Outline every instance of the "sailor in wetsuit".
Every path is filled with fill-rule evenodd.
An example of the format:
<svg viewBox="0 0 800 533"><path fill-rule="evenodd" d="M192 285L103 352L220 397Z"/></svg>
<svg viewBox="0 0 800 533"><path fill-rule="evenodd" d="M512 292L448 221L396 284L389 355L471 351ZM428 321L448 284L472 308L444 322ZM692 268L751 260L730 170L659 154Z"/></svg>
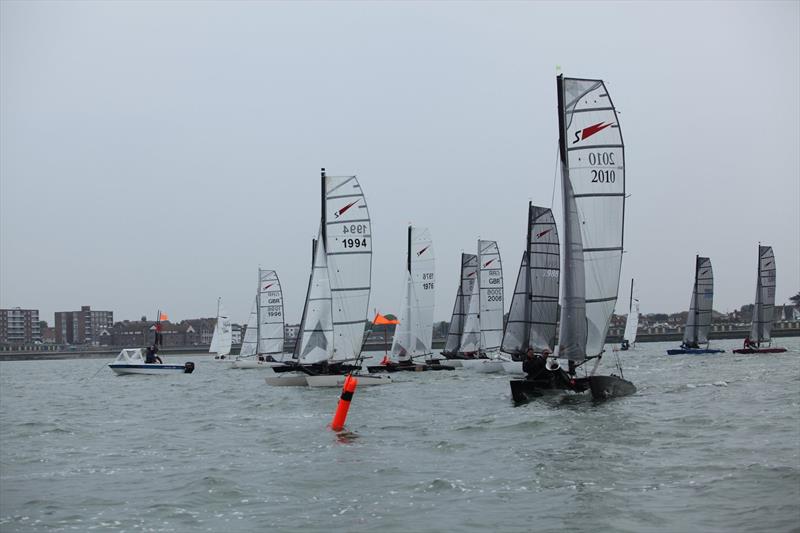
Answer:
<svg viewBox="0 0 800 533"><path fill-rule="evenodd" d="M523 371L527 374L526 379L531 380L537 379L546 369L546 358L540 354L535 354L533 350L529 348L526 354L526 359L523 363Z"/></svg>

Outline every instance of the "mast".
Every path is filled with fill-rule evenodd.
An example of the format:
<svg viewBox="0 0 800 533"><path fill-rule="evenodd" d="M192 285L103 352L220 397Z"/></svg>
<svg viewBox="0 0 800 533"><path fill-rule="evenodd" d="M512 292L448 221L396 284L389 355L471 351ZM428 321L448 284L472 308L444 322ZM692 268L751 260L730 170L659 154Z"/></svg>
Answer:
<svg viewBox="0 0 800 533"><path fill-rule="evenodd" d="M328 250L327 239L326 237L327 233L326 222L326 187L325 183L326 173L325 168L321 168L321 233L320 238L322 241L326 251Z"/></svg>
<svg viewBox="0 0 800 533"><path fill-rule="evenodd" d="M632 310L633 294L634 280L632 277L631 284L630 292L629 305L629 315Z"/></svg>

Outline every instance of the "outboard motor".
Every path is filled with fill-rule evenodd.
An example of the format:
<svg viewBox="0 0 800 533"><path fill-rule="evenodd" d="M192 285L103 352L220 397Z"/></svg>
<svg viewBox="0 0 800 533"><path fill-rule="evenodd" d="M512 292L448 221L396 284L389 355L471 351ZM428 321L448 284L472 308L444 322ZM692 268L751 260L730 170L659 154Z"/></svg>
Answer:
<svg viewBox="0 0 800 533"><path fill-rule="evenodd" d="M184 366L184 373L186 373L190 374L194 371L195 367L195 366L193 362L186 362Z"/></svg>

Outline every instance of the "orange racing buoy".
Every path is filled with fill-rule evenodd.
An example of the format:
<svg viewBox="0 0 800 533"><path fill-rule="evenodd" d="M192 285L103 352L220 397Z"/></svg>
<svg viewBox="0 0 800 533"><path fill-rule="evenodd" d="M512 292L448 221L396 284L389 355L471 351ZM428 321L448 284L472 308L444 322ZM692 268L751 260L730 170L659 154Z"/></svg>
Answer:
<svg viewBox="0 0 800 533"><path fill-rule="evenodd" d="M352 398L357 386L358 379L351 375L347 375L344 382L342 392L330 427L335 431L341 431L344 426Z"/></svg>

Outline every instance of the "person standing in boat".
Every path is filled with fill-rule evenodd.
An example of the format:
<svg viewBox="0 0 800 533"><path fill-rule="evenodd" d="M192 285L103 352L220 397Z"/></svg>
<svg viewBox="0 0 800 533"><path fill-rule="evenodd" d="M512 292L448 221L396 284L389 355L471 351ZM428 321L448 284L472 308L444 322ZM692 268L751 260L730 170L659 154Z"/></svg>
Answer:
<svg viewBox="0 0 800 533"><path fill-rule="evenodd" d="M147 347L145 362L147 364L163 364L163 362L157 354L158 349L154 346Z"/></svg>

